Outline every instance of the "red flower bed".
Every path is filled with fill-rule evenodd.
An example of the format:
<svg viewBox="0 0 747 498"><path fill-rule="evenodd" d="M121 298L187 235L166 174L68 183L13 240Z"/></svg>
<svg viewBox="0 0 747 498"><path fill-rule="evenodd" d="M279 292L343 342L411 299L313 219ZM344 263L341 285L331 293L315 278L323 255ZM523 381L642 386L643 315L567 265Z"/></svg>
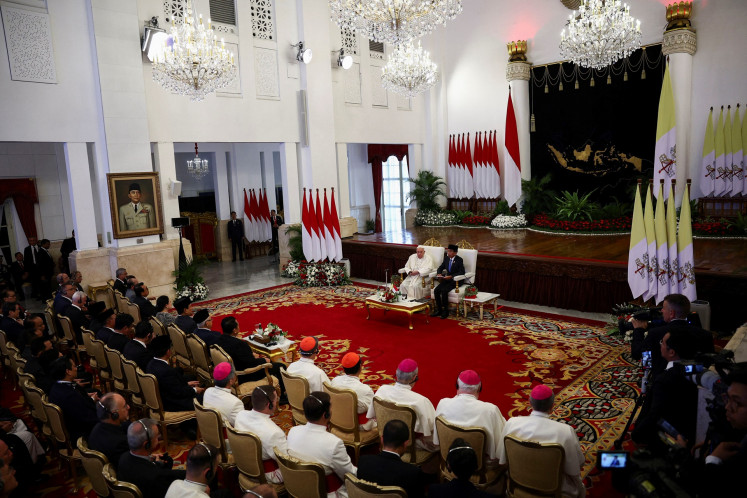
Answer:
<svg viewBox="0 0 747 498"><path fill-rule="evenodd" d="M618 218L589 221L582 220L572 221L557 220L552 218L546 214L542 213L534 217L532 222L534 226L547 229L561 231L615 232L622 232L631 230L632 217L622 217Z"/></svg>
<svg viewBox="0 0 747 498"><path fill-rule="evenodd" d="M707 236L722 236L739 235L736 227L727 225L726 223L718 221L712 221L710 222L692 222L692 228L693 234Z"/></svg>
<svg viewBox="0 0 747 498"><path fill-rule="evenodd" d="M476 215L470 216L463 218L460 224L463 225L473 225L478 226L489 225L492 220L490 217Z"/></svg>

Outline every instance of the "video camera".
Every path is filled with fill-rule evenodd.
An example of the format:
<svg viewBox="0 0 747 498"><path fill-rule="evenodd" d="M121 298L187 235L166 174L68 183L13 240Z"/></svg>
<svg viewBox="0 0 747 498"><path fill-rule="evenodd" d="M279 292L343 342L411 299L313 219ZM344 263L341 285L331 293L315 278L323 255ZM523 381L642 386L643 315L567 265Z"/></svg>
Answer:
<svg viewBox="0 0 747 498"><path fill-rule="evenodd" d="M618 326L621 333L634 329L632 319L648 322L650 328L661 326L665 324L662 313L662 307L652 308L642 310L633 314L629 320L624 318L618 320Z"/></svg>

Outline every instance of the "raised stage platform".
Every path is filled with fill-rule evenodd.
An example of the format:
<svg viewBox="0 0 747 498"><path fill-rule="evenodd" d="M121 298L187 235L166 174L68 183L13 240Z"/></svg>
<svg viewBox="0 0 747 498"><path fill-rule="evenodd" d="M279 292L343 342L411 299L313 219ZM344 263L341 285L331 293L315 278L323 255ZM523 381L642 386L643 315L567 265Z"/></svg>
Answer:
<svg viewBox="0 0 747 498"><path fill-rule="evenodd" d="M499 293L506 300L585 311L610 312L613 305L631 301L632 297L627 282L628 235L573 235L544 233L530 230L492 230L485 228L434 227L415 227L407 230L366 235L358 234L342 241L344 256L350 259L352 277L383 281L386 270L395 271L403 266L416 245L434 237L444 246L465 239L478 250L476 286L482 291ZM694 239L698 299L711 302L711 329L730 333L747 321L747 241L743 239Z"/></svg>

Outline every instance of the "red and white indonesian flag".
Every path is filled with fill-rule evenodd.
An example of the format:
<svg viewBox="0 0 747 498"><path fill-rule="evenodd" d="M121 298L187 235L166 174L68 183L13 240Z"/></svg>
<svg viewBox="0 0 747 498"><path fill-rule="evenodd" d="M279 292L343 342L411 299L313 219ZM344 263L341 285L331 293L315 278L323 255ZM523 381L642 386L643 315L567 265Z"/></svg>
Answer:
<svg viewBox="0 0 747 498"><path fill-rule="evenodd" d="M485 198L484 189L484 180L482 158L482 151L481 132L477 132L475 139L473 166L473 181L475 197L478 198Z"/></svg>
<svg viewBox="0 0 747 498"><path fill-rule="evenodd" d="M687 297L691 302L697 299L696 285L694 273L694 260L690 203L690 186L686 185L684 192L681 206L678 235L677 239L679 252L679 292Z"/></svg>
<svg viewBox="0 0 747 498"><path fill-rule="evenodd" d="M334 234L335 232L330 211L327 197L326 188L324 188L324 228L327 256L330 261L335 261L339 259L336 253L336 246L334 238Z"/></svg>
<svg viewBox="0 0 747 498"><path fill-rule="evenodd" d="M328 258L326 240L327 240L322 208L319 193L319 189L316 189L316 205L315 209L316 223L317 235L319 239L320 254L318 260L318 261L322 261Z"/></svg>
<svg viewBox="0 0 747 498"><path fill-rule="evenodd" d="M490 187L490 198L498 198L501 194L501 185L499 157L496 138L497 132L495 129L491 134L490 140L488 145L490 154L489 183Z"/></svg>
<svg viewBox="0 0 747 498"><path fill-rule="evenodd" d="M339 220L339 216L335 201L334 187L332 188L331 195L331 213L330 213L333 225L334 231L333 235L335 244L335 261L340 261L343 257L341 243L341 232Z"/></svg>
<svg viewBox="0 0 747 498"><path fill-rule="evenodd" d="M246 189L244 189L244 218L245 232L245 236L247 240L251 241L251 229L252 225L251 220L251 207L248 198Z"/></svg>
<svg viewBox="0 0 747 498"><path fill-rule="evenodd" d="M260 191L260 210L262 233L262 241L268 241L272 239L272 233L271 228L269 207L265 188Z"/></svg>
<svg viewBox="0 0 747 498"><path fill-rule="evenodd" d="M708 118L703 144L700 183L700 190L703 196L708 196L714 192L715 182L715 142L713 126L713 110L711 107Z"/></svg>
<svg viewBox="0 0 747 498"><path fill-rule="evenodd" d="M744 144L742 140L742 127L740 124L740 113L739 104L737 104L732 125L732 195L737 195L744 192L744 172L742 164L743 160L743 153Z"/></svg>
<svg viewBox="0 0 747 498"><path fill-rule="evenodd" d="M676 128L674 100L668 63L667 62L663 81L659 104L654 161L654 181L657 186L662 178L665 182L663 195L667 196L670 189L671 180L676 178Z"/></svg>
<svg viewBox="0 0 747 498"><path fill-rule="evenodd" d="M655 228L653 198L650 186L646 188L646 202L644 214L644 223L647 241L647 275L648 288L642 298L647 301L657 297L658 287L658 271L657 242Z"/></svg>
<svg viewBox="0 0 747 498"><path fill-rule="evenodd" d="M724 125L723 106L722 106L717 124L715 136L715 162L714 195L719 196L726 192L726 182L728 175L726 168L725 138L724 129Z"/></svg>
<svg viewBox="0 0 747 498"><path fill-rule="evenodd" d="M727 115L725 119L724 126L725 173L725 187L724 194L731 195L733 188L733 171L732 167L733 161L732 132L731 111L731 107L729 104L727 111Z"/></svg>
<svg viewBox="0 0 747 498"><path fill-rule="evenodd" d="M308 261L312 261L314 258L312 235L313 230L310 225L309 211L307 202L306 189L304 189L302 212L302 245L304 254L304 258Z"/></svg>
<svg viewBox="0 0 747 498"><path fill-rule="evenodd" d="M250 211L251 213L253 226L252 231L252 241L260 242L262 238L261 216L259 212L258 199L254 189L251 189L250 194Z"/></svg>
<svg viewBox="0 0 747 498"><path fill-rule="evenodd" d="M640 185L638 185L636 191L633 215L629 248L628 273L628 281L633 297L637 298L648 291L647 269L648 263L647 241L644 223L643 211L640 192Z"/></svg>
<svg viewBox="0 0 747 498"><path fill-rule="evenodd" d="M447 180L449 191L449 198L456 198L455 173L455 167L453 163L455 159L454 135L449 135L449 144L447 162Z"/></svg>
<svg viewBox="0 0 747 498"><path fill-rule="evenodd" d="M657 280L658 278L657 289L656 304L659 304L669 293L669 260L667 231L665 211L665 201L661 182L658 189L654 223L655 225L655 232L657 247L657 257L658 267Z"/></svg>
<svg viewBox="0 0 747 498"><path fill-rule="evenodd" d="M321 261L325 258L322 258L321 243L321 239L318 225L317 216L314 206L313 189L310 189L309 194L308 215L309 221L309 225L311 229L312 245L312 255L313 253L312 261Z"/></svg>
<svg viewBox="0 0 747 498"><path fill-rule="evenodd" d="M464 161L464 137L462 133L461 137L458 134L456 145L456 161L455 166L456 180L457 198L463 198L465 190L465 176L466 164Z"/></svg>
<svg viewBox="0 0 747 498"><path fill-rule="evenodd" d="M669 262L669 268L668 272L669 280L669 293L680 293L679 284L679 254L677 242L677 228L676 211L673 185L670 184L670 190L667 203L667 239Z"/></svg>
<svg viewBox="0 0 747 498"><path fill-rule="evenodd" d="M466 165L465 170L465 193L464 197L469 198L473 197L474 189L473 166L473 162L470 143L469 133L468 132L466 142L465 161Z"/></svg>
<svg viewBox="0 0 747 498"><path fill-rule="evenodd" d="M521 195L521 172L520 153L518 135L516 119L511 94L509 89L509 95L507 108L505 132L505 145L504 168L503 173L505 185L505 192L504 197L510 207L516 204Z"/></svg>

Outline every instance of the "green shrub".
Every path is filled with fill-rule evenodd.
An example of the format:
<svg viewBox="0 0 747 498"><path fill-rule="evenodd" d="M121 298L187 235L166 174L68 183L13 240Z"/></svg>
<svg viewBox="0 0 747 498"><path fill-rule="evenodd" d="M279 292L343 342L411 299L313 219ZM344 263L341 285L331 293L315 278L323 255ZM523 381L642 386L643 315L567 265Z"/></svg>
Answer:
<svg viewBox="0 0 747 498"><path fill-rule="evenodd" d="M415 178L408 179L413 185L413 187L407 196L407 201L410 202L414 201L419 209L424 210L436 210L440 209L438 202L439 197L446 197L443 190L447 186L442 178L427 170L420 170Z"/></svg>
<svg viewBox="0 0 747 498"><path fill-rule="evenodd" d="M560 197L555 198L556 205L555 216L558 220L573 221L584 219L592 222L592 213L598 209L598 205L589 199L593 191L579 197L578 191L571 193L567 191L563 191Z"/></svg>

